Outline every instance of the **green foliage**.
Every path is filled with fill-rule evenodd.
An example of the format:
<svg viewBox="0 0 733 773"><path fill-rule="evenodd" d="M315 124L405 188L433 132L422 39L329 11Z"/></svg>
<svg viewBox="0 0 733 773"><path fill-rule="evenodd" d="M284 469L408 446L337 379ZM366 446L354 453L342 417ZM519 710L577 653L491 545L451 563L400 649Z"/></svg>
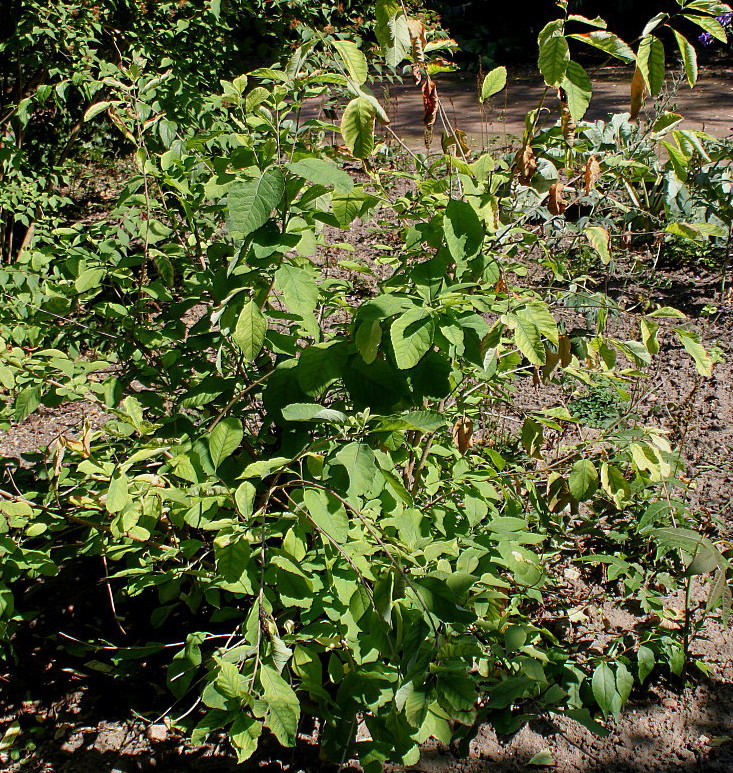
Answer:
<svg viewBox="0 0 733 773"><path fill-rule="evenodd" d="M551 238L573 235L605 265L612 263L611 241L642 215L677 225L668 238L719 238L707 215L679 221L673 204L686 188L679 171L728 152L705 135L658 125L646 139L624 118L579 129L572 149L562 128L536 132L536 114L528 116L524 145L538 160L536 172L518 175L514 157L419 155L407 172L381 164L373 133L382 108L367 89L369 71L358 44L317 30L282 66L263 67L191 98L187 70L168 69L150 53L100 66L80 116L113 127L134 154L134 172L105 218L91 223L48 224L0 276L9 297L0 319L2 418L7 427L38 410L76 400L92 401L110 416L103 429L60 438L31 472L4 458L4 473L22 479L22 488L0 491L0 635L12 655L13 634L26 620L19 593L22 583L62 574L76 562L102 556L121 616L150 610L151 636L131 643L106 630L79 647L121 680L139 658L159 657L175 704L174 721L199 743L224 727L240 761L253 755L265 730L284 746L293 746L304 714L319 717L322 754L337 762L355 755L370 772L387 760L412 766L427 738L467 745L483 721L509 733L535 713L564 713L598 730L591 711L616 716L639 681L661 666L679 675L684 667L692 624L707 611L730 608L729 563L675 496L679 461L663 433L626 420L626 391L658 351L657 329L674 310L650 308L640 320L640 340L619 340L607 331L614 304L600 293L564 290L551 297L521 283L517 255L538 241L527 221L539 217ZM664 613L664 594L698 577L709 582L705 609L688 608L686 634L651 625L612 640L602 656L572 649L554 623L571 612L557 603L557 572L571 562L589 574L601 565L607 586L648 613ZM396 239L382 269L353 262L334 274L321 256L330 231L377 219ZM602 22L570 16L540 34L540 62L548 84L563 86L578 116L590 97L589 79L570 58L565 22L602 30ZM513 391L527 384L589 390L589 400L523 413L516 431L499 438L493 414L511 409ZM602 148L603 162L585 194L595 215L574 225L552 211L548 193L572 163L581 175ZM389 64L410 63L430 71L422 50L404 45L408 19L401 4L377 5L377 35ZM305 100L324 98L338 84L348 93L341 126L346 149L325 142L335 125L301 116ZM674 331L703 375L714 363L695 334L681 324ZM568 331L556 310L562 303L585 315L586 327ZM664 135L673 137L681 159L660 161L653 147ZM626 192L623 214L612 217L603 188ZM665 191L659 211L641 205L647 183ZM174 613L189 621L186 631L165 626ZM613 421L607 395L593 385L614 385ZM489 97L503 82L497 72L484 90ZM356 740L361 720L371 739Z"/></svg>

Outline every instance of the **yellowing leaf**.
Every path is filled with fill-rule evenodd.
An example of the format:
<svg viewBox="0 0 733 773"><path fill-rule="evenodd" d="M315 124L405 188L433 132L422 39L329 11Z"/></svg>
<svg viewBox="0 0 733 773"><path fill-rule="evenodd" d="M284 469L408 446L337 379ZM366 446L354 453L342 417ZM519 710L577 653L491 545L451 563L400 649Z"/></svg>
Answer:
<svg viewBox="0 0 733 773"><path fill-rule="evenodd" d="M348 40L335 40L333 44L346 68L351 79L360 86L366 81L368 72L368 66L366 58L355 42Z"/></svg>
<svg viewBox="0 0 733 773"><path fill-rule="evenodd" d="M608 231L604 228L600 226L589 226L585 229L584 233L591 246L599 256L603 265L609 265L611 258L609 247L610 243L610 236Z"/></svg>

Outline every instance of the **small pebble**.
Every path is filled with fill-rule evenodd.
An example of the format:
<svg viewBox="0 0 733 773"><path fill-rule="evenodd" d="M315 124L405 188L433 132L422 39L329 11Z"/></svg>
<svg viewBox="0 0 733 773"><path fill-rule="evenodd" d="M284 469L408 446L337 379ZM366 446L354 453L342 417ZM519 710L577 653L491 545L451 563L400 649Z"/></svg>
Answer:
<svg viewBox="0 0 733 773"><path fill-rule="evenodd" d="M168 727L164 724L155 724L149 726L146 731L146 736L150 741L159 742L165 741L168 736Z"/></svg>

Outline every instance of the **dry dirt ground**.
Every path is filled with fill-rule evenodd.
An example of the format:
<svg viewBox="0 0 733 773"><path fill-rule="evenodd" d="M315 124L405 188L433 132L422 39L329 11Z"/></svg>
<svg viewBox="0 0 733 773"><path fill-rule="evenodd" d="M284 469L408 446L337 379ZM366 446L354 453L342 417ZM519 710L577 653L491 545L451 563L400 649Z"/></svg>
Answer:
<svg viewBox="0 0 733 773"><path fill-rule="evenodd" d="M700 676L686 684L658 680L635 692L622 718L607 723L610 735L602 739L563 717L552 717L529 724L511 738L498 738L490 727L484 727L472 743L470 756L461 760L439 745L426 748L417 769L426 773L503 773L539 769L527 766L533 755L546 750L559 773L728 773L733 771L733 639L730 628L713 619L693 649L711 668L710 676ZM0 755L0 768L12 773L109 773L206 771L228 773L239 770L315 770L321 765L308 743L282 755L265 748L255 761L237 767L225 744L214 741L204 749L193 749L166 727L164 717L153 723L130 712L127 705L136 696L106 684L101 675L66 662L54 663L38 650L20 652L22 669L0 669L0 733L19 715L37 743L35 752L20 765ZM610 284L610 291L623 307L633 308L640 293L662 304L676 306L690 316L706 343L718 346L725 361L718 363L711 379L699 380L691 362L669 336L665 336L663 350L638 409L641 418L676 433L688 465L684 473L691 482L689 496L703 523L723 540L733 537L733 299L720 296L720 273L696 265L644 266L633 275L621 271ZM85 418L100 427L105 418L94 405L81 403L37 413L0 438L0 455L11 457L44 447L60 434L77 432ZM717 77L706 84L694 122L727 134L732 82ZM609 600L587 606L587 635L596 637L601 629L621 631L635 623ZM379 253L372 245L385 239L384 235L361 226L347 236L359 256L369 260ZM530 386L518 395L517 408L526 409L541 404L547 397ZM524 86L511 87L506 98L513 113L523 113ZM99 591L85 587L82 577L72 581L79 600L95 604ZM613 321L620 333L630 333L636 319L632 310ZM408 100L401 101L395 126L412 127ZM620 82L599 111L614 109L626 86ZM457 92L450 99L464 122L468 120ZM18 683L26 700L18 702ZM719 311L705 314L711 303ZM52 606L53 596L43 600Z"/></svg>

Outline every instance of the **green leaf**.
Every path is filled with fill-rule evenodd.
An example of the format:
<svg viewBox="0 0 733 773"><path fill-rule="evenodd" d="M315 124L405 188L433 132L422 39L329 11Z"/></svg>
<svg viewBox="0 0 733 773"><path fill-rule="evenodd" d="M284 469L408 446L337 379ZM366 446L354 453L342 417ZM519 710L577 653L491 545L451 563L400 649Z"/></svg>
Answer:
<svg viewBox="0 0 733 773"><path fill-rule="evenodd" d="M216 544L215 553L217 570L222 579L228 583L239 583L246 574L251 555L251 545L245 538L236 538L223 544Z"/></svg>
<svg viewBox="0 0 733 773"><path fill-rule="evenodd" d="M611 262L611 257L609 249L610 239L609 232L604 228L600 226L589 226L583 231L591 246L599 256L603 265L607 265Z"/></svg>
<svg viewBox="0 0 733 773"><path fill-rule="evenodd" d="M616 35L610 32L603 30L596 30L586 33L570 35L567 37L580 41L598 49L624 62L629 63L635 62L636 57L632 49L621 39Z"/></svg>
<svg viewBox="0 0 733 773"><path fill-rule="evenodd" d="M7 754L12 749L21 733L21 728L20 724L17 720L13 720L5 730L2 737L0 740L0 753Z"/></svg>
<svg viewBox="0 0 733 773"><path fill-rule="evenodd" d="M616 667L616 673L615 677L616 685L616 691L618 695L618 702L616 708L615 714L618 715L625 705L632 691L634 680L632 675L623 662L619 662Z"/></svg>
<svg viewBox="0 0 733 773"><path fill-rule="evenodd" d="M723 43L727 43L727 33L721 23L711 16L702 16L694 14L686 13L683 15L719 41Z"/></svg>
<svg viewBox="0 0 733 773"><path fill-rule="evenodd" d="M543 459L542 448L544 441L543 426L527 416L524 421L521 430L520 439L526 453L530 456L537 459Z"/></svg>
<svg viewBox="0 0 733 773"><path fill-rule="evenodd" d="M655 656L652 649L644 645L640 645L637 651L637 671L639 682L643 683L654 668L655 664Z"/></svg>
<svg viewBox="0 0 733 773"><path fill-rule="evenodd" d="M725 235L725 231L721 227L711 223L699 223L673 222L666 227L665 231L674 235L686 238L692 241L702 242L706 241L711 237L721 237ZM669 150L675 148L664 141L665 146ZM685 166L687 165L688 159L683 155Z"/></svg>
<svg viewBox="0 0 733 773"><path fill-rule="evenodd" d="M540 333L550 340L553 344L557 345L559 341L559 337L556 321L546 304L540 301L529 301L519 308L515 310L515 316L522 319L530 322L536 326Z"/></svg>
<svg viewBox="0 0 733 773"><path fill-rule="evenodd" d="M609 734L609 730L595 720L588 709L583 708L581 709L567 709L561 713L571 718L593 732L597 737L607 737Z"/></svg>
<svg viewBox="0 0 733 773"><path fill-rule="evenodd" d="M253 515L256 491L255 487L252 483L245 481L235 490L235 501L240 514L243 518L247 519Z"/></svg>
<svg viewBox="0 0 733 773"><path fill-rule="evenodd" d="M310 516L316 526L332 538L336 543L343 544L347 542L349 529L349 519L343 504L330 493L322 490L306 489L303 496L304 502Z"/></svg>
<svg viewBox="0 0 733 773"><path fill-rule="evenodd" d="M13 418L17 423L21 422L36 410L41 404L41 386L35 387L28 387L20 391L15 401Z"/></svg>
<svg viewBox="0 0 733 773"><path fill-rule="evenodd" d="M334 40L333 44L336 49L348 72L351 79L359 85L361 85L366 81L368 72L368 66L366 58L355 42L348 40Z"/></svg>
<svg viewBox="0 0 733 773"><path fill-rule="evenodd" d="M343 424L346 420L346 416L342 412L324 407L318 404L312 403L293 403L282 408L282 416L287 421L325 421Z"/></svg>
<svg viewBox="0 0 733 773"><path fill-rule="evenodd" d="M712 376L713 363L712 359L707 351L700 341L699 334L679 328L673 328L680 342L689 355L693 358L698 373L704 377L708 378Z"/></svg>
<svg viewBox="0 0 733 773"><path fill-rule="evenodd" d="M507 81L507 68L502 66L495 68L488 73L484 79L481 90L480 101L482 102L501 91L505 88Z"/></svg>
<svg viewBox="0 0 733 773"><path fill-rule="evenodd" d="M312 345L304 349L298 361L297 372L298 383L303 391L308 395L312 397L320 395L334 382L341 377L345 353L342 346L338 342L332 343Z"/></svg>
<svg viewBox="0 0 733 773"><path fill-rule="evenodd" d="M665 20L669 18L668 14L664 12L660 12L650 19L645 26L641 33L641 37L645 37L662 24Z"/></svg>
<svg viewBox="0 0 733 773"><path fill-rule="evenodd" d="M334 456L334 462L345 467L349 477L349 495L358 496L363 496L379 487L380 478L383 482L383 477L378 469L374 453L369 446L356 442L351 442L342 447Z"/></svg>
<svg viewBox="0 0 733 773"><path fill-rule="evenodd" d="M482 246L484 237L484 229L477 213L469 204L458 199L451 199L446 208L443 223L446 244L451 255L459 267L466 262L477 255Z"/></svg>
<svg viewBox="0 0 733 773"><path fill-rule="evenodd" d="M76 279L74 285L78 293L83 293L100 287L106 275L106 270L100 267L86 268Z"/></svg>
<svg viewBox="0 0 733 773"><path fill-rule="evenodd" d="M290 686L279 673L267 665L263 665L260 670L260 681L263 692L262 699L267 706L263 722L273 733L282 746L291 747L295 745L298 724L300 716L300 706L297 696Z"/></svg>
<svg viewBox="0 0 733 773"><path fill-rule="evenodd" d="M83 121L86 122L92 119L100 113L105 111L109 108L112 103L109 101L104 101L91 105L85 112L83 117Z"/></svg>
<svg viewBox="0 0 733 773"><path fill-rule="evenodd" d="M313 274L306 269L287 264L282 264L275 273L274 282L275 289L282 294L288 310L303 316L312 314L318 303L320 293Z"/></svg>
<svg viewBox="0 0 733 773"><path fill-rule="evenodd" d="M354 186L353 180L347 172L339 168L330 160L315 158L306 158L295 162L286 164L287 168L294 174L312 183L326 187L333 187L337 190L347 192L352 190Z"/></svg>
<svg viewBox="0 0 733 773"><path fill-rule="evenodd" d="M186 693L201 662L200 644L202 640L202 634L194 633L188 635L184 648L177 652L173 658L167 670L167 680L169 688L175 698L180 698Z"/></svg>
<svg viewBox="0 0 733 773"><path fill-rule="evenodd" d="M584 116L590 103L592 96L592 83L584 68L576 62L569 61L565 76L562 81L561 86L567 95L568 105L571 115L576 122L580 121Z"/></svg>
<svg viewBox="0 0 733 773"><path fill-rule="evenodd" d="M661 40L653 35L647 35L640 41L637 57L637 64L644 78L647 88L652 96L658 96L664 82L665 74L665 57L664 46Z"/></svg>
<svg viewBox="0 0 733 773"><path fill-rule="evenodd" d="M689 157L677 147L668 142L663 139L662 144L668 152L671 164L674 170L676 176L681 182L686 182L688 177ZM670 233L681 236L695 241L704 239L701 234L685 223L671 223L665 230Z"/></svg>
<svg viewBox="0 0 733 773"><path fill-rule="evenodd" d="M671 549L679 549L687 558L688 570L689 574L704 574L712 572L719 568L726 570L727 566L726 560L709 539L692 530L679 527L664 527L651 530L650 535L665 551Z"/></svg>
<svg viewBox="0 0 733 773"><path fill-rule="evenodd" d="M232 339L242 351L245 358L250 361L254 361L261 349L264 342L268 326L267 320L258 306L254 301L250 300L243 307L239 315L234 332L232 334Z"/></svg>
<svg viewBox="0 0 733 773"><path fill-rule="evenodd" d="M423 308L413 308L403 314L394 321L390 329L390 334L397 367L402 370L413 368L431 348L433 339L434 329L433 319L428 311Z"/></svg>
<svg viewBox="0 0 733 773"><path fill-rule="evenodd" d="M350 101L343 113L341 125L341 132L345 143L350 152L357 158L364 159L371 155L374 149L374 123L376 112L374 105L364 97L359 97Z"/></svg>
<svg viewBox="0 0 733 773"><path fill-rule="evenodd" d="M210 433L208 439L208 443L211 460L215 468L217 467L235 451L239 446L243 438L243 430L241 421L235 417L226 417L219 422Z"/></svg>
<svg viewBox="0 0 733 773"><path fill-rule="evenodd" d="M705 608L706 612L710 612L720 605L722 622L724 626L728 626L733 605L733 594L728 578L728 573L725 567L722 566L717 569L710 585L707 602Z"/></svg>
<svg viewBox="0 0 733 773"><path fill-rule="evenodd" d="M695 49L685 37L676 30L673 30L690 88L694 87L697 81L698 75L698 70L697 55Z"/></svg>
<svg viewBox="0 0 733 773"><path fill-rule="evenodd" d="M595 668L592 678L592 691L595 699L604 715L607 716L613 712L615 702L618 701L615 678L612 669L605 663L601 663Z"/></svg>
<svg viewBox="0 0 733 773"><path fill-rule="evenodd" d="M257 179L245 181L235 181L229 189L227 197L228 229L243 236L247 236L265 224L269 218L272 211L280 204L284 191L284 180L282 172L277 166L269 169Z"/></svg>
<svg viewBox="0 0 733 773"><path fill-rule="evenodd" d="M591 498L596 491L598 486L598 475L595 466L592 461L580 459L573 466L568 479L569 488L572 495L579 502L585 501Z"/></svg>
<svg viewBox="0 0 733 773"><path fill-rule="evenodd" d="M555 766L556 762L554 757L549 749L544 749L532 756L526 765L535 766Z"/></svg>
<svg viewBox="0 0 733 773"><path fill-rule="evenodd" d="M358 218L366 221L380 206L380 200L374 196L367 194L364 190L359 188L348 194L333 193L331 204L333 213L341 228L348 228L353 221Z"/></svg>
<svg viewBox="0 0 733 773"><path fill-rule="evenodd" d="M560 86L566 74L570 58L568 43L564 35L554 34L540 41L538 65L547 85L553 87Z"/></svg>
<svg viewBox="0 0 733 773"><path fill-rule="evenodd" d="M530 320L516 315L506 315L505 320L507 325L514 330L514 342L519 350L532 364L539 365L543 365L546 358L546 351L541 339L540 331L536 324Z"/></svg>
<svg viewBox="0 0 733 773"><path fill-rule="evenodd" d="M216 673L215 683L218 690L225 696L231 698L247 700L251 698L247 688L249 683L236 664L225 660L217 660L218 670Z"/></svg>
<svg viewBox="0 0 733 773"><path fill-rule="evenodd" d="M406 18L400 3L395 0L377 0L375 11L376 15L375 33L388 67L395 68L406 58L411 48L409 32Z"/></svg>
<svg viewBox="0 0 733 773"><path fill-rule="evenodd" d="M380 422L375 431L417 431L425 433L432 433L437 431L447 425L447 421L442 415L426 411L413 411L393 418L389 418Z"/></svg>
<svg viewBox="0 0 733 773"><path fill-rule="evenodd" d="M355 338L355 344L365 363L370 364L377 358L382 337L382 328L379 320L375 319L374 320L366 321L359 325Z"/></svg>
<svg viewBox="0 0 733 773"><path fill-rule="evenodd" d="M259 721L240 712L230 727L229 733L229 737L237 756L237 762L240 764L250 758L257 748L262 726Z"/></svg>
<svg viewBox="0 0 733 773"><path fill-rule="evenodd" d="M571 14L567 17L569 22L579 22L596 28L605 29L607 25L606 21L599 17L592 19L579 14Z"/></svg>
<svg viewBox="0 0 733 773"><path fill-rule="evenodd" d="M125 472L118 472L112 477L105 501L105 507L109 513L116 513L121 511L125 508L129 501L129 482Z"/></svg>

